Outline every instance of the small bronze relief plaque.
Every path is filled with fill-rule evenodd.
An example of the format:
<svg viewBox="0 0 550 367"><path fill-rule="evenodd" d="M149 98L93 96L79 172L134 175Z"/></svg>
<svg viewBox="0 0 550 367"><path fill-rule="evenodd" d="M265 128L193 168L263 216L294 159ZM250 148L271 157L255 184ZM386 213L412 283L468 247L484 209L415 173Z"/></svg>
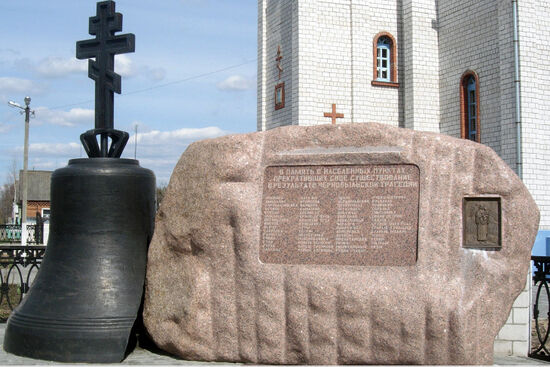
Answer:
<svg viewBox="0 0 550 367"><path fill-rule="evenodd" d="M501 249L501 205L500 198L482 197L471 197L463 199L463 248L494 249Z"/></svg>

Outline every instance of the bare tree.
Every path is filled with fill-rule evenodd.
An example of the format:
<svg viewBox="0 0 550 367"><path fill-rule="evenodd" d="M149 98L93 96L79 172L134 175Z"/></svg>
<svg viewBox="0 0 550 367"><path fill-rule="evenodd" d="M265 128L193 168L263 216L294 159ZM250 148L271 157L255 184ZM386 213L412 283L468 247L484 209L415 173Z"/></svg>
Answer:
<svg viewBox="0 0 550 367"><path fill-rule="evenodd" d="M0 188L0 224L5 224L9 222L12 215L13 205L15 198L16 191L17 173L17 163L15 159L13 159L6 177L6 181Z"/></svg>
<svg viewBox="0 0 550 367"><path fill-rule="evenodd" d="M156 191L156 209L158 210L159 207L164 197L166 191L167 185L163 183L161 183L160 186L157 186Z"/></svg>
<svg viewBox="0 0 550 367"><path fill-rule="evenodd" d="M9 223L12 213L13 203L15 191L13 183L7 183L2 185L0 195L0 224L4 224Z"/></svg>

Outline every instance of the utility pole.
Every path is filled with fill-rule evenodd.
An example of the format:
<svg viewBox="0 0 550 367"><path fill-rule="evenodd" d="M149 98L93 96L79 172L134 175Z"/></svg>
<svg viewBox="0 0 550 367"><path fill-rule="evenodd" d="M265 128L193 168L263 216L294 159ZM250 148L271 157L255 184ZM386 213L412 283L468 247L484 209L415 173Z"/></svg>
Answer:
<svg viewBox="0 0 550 367"><path fill-rule="evenodd" d="M28 160L29 131L29 127L30 113L34 114L34 111L31 111L30 106L31 98L28 96L24 97L25 107L22 106L17 103L10 101L7 103L12 107L16 107L22 109L25 116L25 127L24 150L24 160L23 177L21 178L22 184L22 200L21 223L21 244L26 247L27 243L27 182Z"/></svg>

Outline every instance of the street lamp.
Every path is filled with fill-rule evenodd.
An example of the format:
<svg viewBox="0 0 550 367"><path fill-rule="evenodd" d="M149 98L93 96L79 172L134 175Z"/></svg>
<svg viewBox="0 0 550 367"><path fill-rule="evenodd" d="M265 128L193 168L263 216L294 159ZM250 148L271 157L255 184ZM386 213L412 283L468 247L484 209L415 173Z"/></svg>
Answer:
<svg viewBox="0 0 550 367"><path fill-rule="evenodd" d="M34 115L34 111L31 111L29 106L31 101L31 97L27 96L24 98L25 108L16 102L10 101L8 103L9 106L18 108L22 110L25 115L25 127L24 150L24 165L22 181L22 196L23 194L22 202L21 225L21 244L26 247L27 243L27 227L26 223L27 215L27 174L28 166L29 124L30 114L33 113Z"/></svg>

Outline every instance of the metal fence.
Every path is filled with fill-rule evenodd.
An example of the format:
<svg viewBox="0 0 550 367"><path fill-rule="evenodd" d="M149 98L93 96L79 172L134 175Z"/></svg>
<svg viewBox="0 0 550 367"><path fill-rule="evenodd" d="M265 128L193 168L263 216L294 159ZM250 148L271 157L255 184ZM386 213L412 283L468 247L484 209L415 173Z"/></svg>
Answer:
<svg viewBox="0 0 550 367"><path fill-rule="evenodd" d="M21 243L21 225L16 225L12 224L10 225L0 225L0 243ZM43 244L43 239L44 235L43 224L28 224L27 227L27 244Z"/></svg>
<svg viewBox="0 0 550 367"><path fill-rule="evenodd" d="M533 292L537 291L533 307L532 338L530 353L529 357L550 361L550 345L547 346L550 332L549 323L550 313L548 307L550 300L550 291L548 282L550 279L550 256L533 256L532 259L535 269L533 276Z"/></svg>
<svg viewBox="0 0 550 367"><path fill-rule="evenodd" d="M29 289L41 265L46 248L46 246L38 245L29 246L11 245L0 245L0 321L6 321L11 312L22 300Z"/></svg>

